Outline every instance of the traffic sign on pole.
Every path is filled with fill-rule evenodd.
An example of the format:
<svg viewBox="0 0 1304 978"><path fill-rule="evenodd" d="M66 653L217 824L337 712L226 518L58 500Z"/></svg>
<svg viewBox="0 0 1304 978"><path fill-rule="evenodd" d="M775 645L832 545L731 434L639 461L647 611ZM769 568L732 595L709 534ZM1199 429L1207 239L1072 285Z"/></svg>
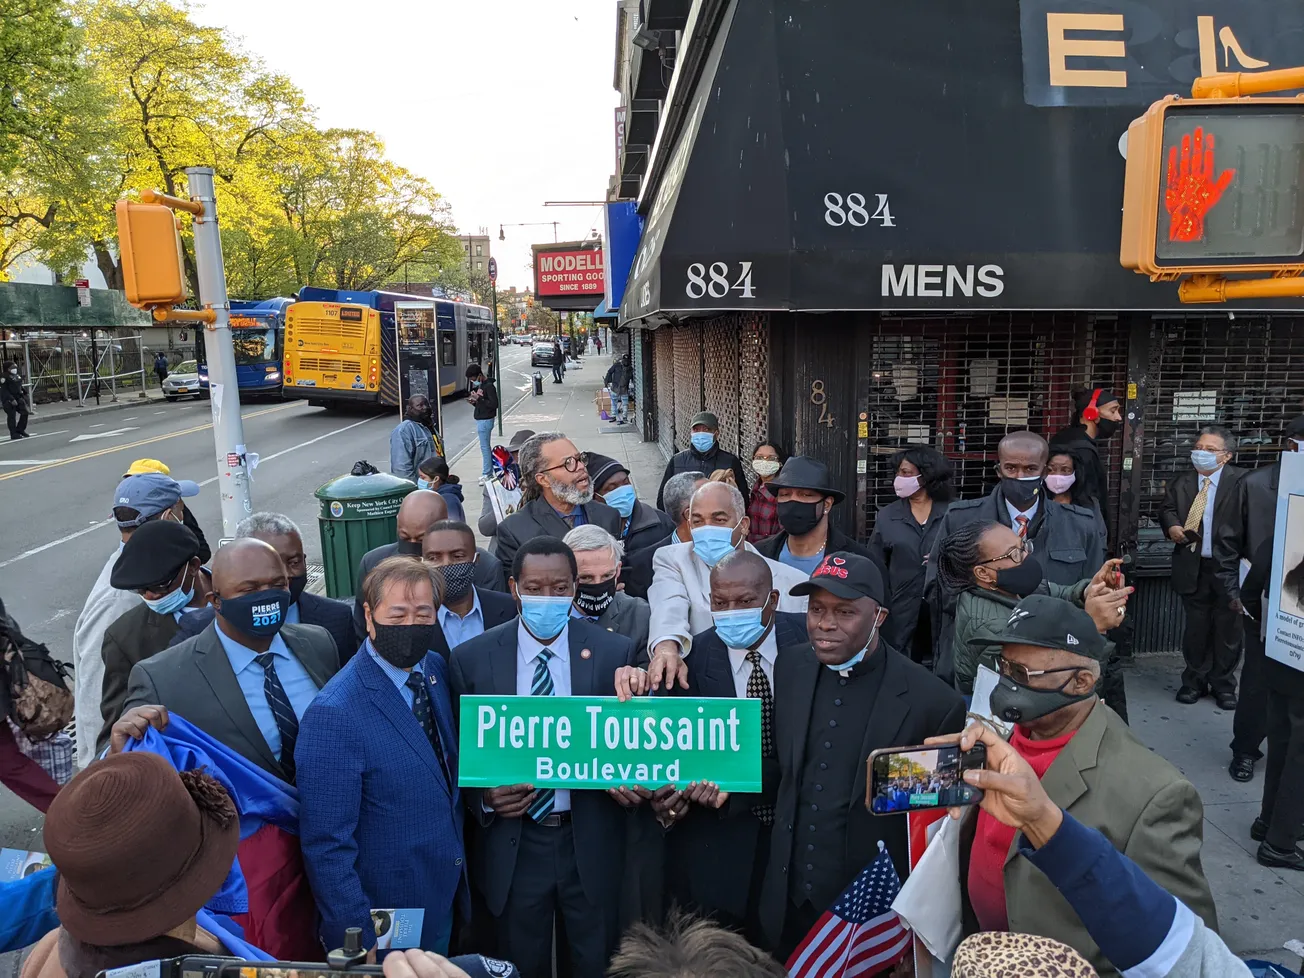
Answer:
<svg viewBox="0 0 1304 978"><path fill-rule="evenodd" d="M496 258L490 257L488 263L488 273L491 283L496 285L497 273L498 272Z"/></svg>

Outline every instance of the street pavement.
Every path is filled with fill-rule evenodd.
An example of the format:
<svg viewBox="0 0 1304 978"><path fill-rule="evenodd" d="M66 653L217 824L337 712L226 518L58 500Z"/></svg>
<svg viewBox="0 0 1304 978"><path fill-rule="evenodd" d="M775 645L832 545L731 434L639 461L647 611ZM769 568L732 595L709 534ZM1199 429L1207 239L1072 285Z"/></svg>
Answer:
<svg viewBox="0 0 1304 978"><path fill-rule="evenodd" d="M179 477L215 482L207 403L181 403L43 423L32 431L43 438L0 444L0 506L5 514L5 543L0 555L0 593L25 629L66 657L76 616L93 581L116 544L115 532L104 523L109 497L127 463L138 457L163 458ZM1276 961L1298 970L1301 958L1281 948L1284 941L1304 938L1304 873L1259 867L1248 832L1262 796L1262 763L1250 784L1237 784L1227 774L1232 717L1205 699L1191 708L1174 702L1181 664L1179 655L1136 659L1126 670L1131 727L1143 742L1176 765L1200 792L1205 808L1203 866L1215 896L1222 937L1237 954ZM394 418L331 413L295 404L260 403L244 406L247 445L264 456L254 480L255 507L285 512L302 525L311 562L320 560L313 489L363 457L387 469L388 437ZM628 466L641 498L653 499L665 461L655 443L644 443L633 426L609 425L597 416L593 397L610 360L591 356L556 386L545 369L542 397L529 394L528 348L508 347L503 350L504 423L501 444L520 428L567 431L580 449L613 456ZM458 400L444 405L447 448L452 468L465 485L467 520L475 527L481 507L480 458L468 405ZM39 814L0 789L0 845L40 849ZM220 526L216 496L209 490L191 506L213 541Z"/></svg>

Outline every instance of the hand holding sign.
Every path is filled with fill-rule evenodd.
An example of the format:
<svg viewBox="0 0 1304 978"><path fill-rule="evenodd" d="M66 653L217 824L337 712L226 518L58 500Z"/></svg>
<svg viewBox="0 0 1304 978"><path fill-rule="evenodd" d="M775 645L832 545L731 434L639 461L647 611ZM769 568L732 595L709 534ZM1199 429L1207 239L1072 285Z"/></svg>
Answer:
<svg viewBox="0 0 1304 978"><path fill-rule="evenodd" d="M484 792L484 804L497 815L506 818L519 818L525 815L535 797L535 791L532 785L526 784L514 785L489 789Z"/></svg>
<svg viewBox="0 0 1304 978"><path fill-rule="evenodd" d="M707 808L718 809L725 805L729 797L729 792L721 791L718 786L712 782L691 783L686 790L685 795L689 801Z"/></svg>

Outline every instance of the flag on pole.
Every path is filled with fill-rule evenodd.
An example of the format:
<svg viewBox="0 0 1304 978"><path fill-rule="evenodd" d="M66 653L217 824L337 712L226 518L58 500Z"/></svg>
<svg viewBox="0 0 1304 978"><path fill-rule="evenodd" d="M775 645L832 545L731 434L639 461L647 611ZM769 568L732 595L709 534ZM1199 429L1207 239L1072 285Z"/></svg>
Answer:
<svg viewBox="0 0 1304 978"><path fill-rule="evenodd" d="M820 918L786 963L790 978L851 978L874 975L898 963L910 948L910 933L891 906L900 889L900 878L881 840L878 855L859 875Z"/></svg>

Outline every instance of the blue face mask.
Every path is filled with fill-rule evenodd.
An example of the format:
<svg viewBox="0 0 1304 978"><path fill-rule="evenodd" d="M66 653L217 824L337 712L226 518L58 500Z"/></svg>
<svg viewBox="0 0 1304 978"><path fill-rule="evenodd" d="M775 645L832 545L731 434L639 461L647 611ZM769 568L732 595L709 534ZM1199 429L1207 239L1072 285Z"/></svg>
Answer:
<svg viewBox="0 0 1304 978"><path fill-rule="evenodd" d="M727 647L737 649L750 649L763 638L768 626L762 621L764 613L770 602L768 595L765 603L762 607L712 612L713 621L718 635Z"/></svg>
<svg viewBox="0 0 1304 978"><path fill-rule="evenodd" d="M1218 467L1217 453L1200 450L1193 450L1191 453L1191 460L1196 469L1205 472L1211 472Z"/></svg>
<svg viewBox="0 0 1304 978"><path fill-rule="evenodd" d="M733 542L733 533L737 528L736 524L734 527L704 526L695 528L691 531L694 553L709 567L714 567L722 558L736 548Z"/></svg>
<svg viewBox="0 0 1304 978"><path fill-rule="evenodd" d="M559 635L569 620L573 598L566 596L534 596L520 595L521 611L521 618L530 634L540 641L549 641Z"/></svg>
<svg viewBox="0 0 1304 978"><path fill-rule="evenodd" d="M143 599L150 609L160 615L171 615L188 605L194 597L193 581L191 588L185 589L185 580L184 576L180 586L161 599Z"/></svg>
<svg viewBox="0 0 1304 978"><path fill-rule="evenodd" d="M850 659L843 663L839 664L826 664L826 668L832 671L839 672L849 671L861 662L867 656L869 647L873 642L878 626L877 622L873 628L864 648Z"/></svg>
<svg viewBox="0 0 1304 978"><path fill-rule="evenodd" d="M690 437L690 441L694 449L700 453L705 453L710 451L715 445L715 435L710 432L693 432Z"/></svg>
<svg viewBox="0 0 1304 978"><path fill-rule="evenodd" d="M617 510L623 518L630 518L637 498L636 491L632 485L626 484L605 493L603 498L606 504Z"/></svg>
<svg viewBox="0 0 1304 978"><path fill-rule="evenodd" d="M429 490L434 488L433 481L422 478L418 478L417 483L418 488L424 490Z"/></svg>
<svg viewBox="0 0 1304 978"><path fill-rule="evenodd" d="M218 613L239 631L245 634L264 637L276 635L284 624L291 597L289 590L271 589L235 597L222 599Z"/></svg>

